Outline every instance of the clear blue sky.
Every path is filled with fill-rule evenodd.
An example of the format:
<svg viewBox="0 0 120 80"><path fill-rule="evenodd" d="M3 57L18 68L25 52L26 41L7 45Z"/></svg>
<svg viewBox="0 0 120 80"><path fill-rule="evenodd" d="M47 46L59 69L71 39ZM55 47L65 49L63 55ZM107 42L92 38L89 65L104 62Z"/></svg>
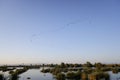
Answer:
<svg viewBox="0 0 120 80"><path fill-rule="evenodd" d="M66 62L83 63L87 61L95 62L112 63L120 63L120 8L120 0L0 0L0 64L33 63L55 63Z"/></svg>

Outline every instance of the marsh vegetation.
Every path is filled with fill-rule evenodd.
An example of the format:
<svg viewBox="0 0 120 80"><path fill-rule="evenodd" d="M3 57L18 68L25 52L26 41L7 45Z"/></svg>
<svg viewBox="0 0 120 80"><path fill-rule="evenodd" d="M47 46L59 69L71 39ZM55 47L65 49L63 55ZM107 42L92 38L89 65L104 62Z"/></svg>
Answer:
<svg viewBox="0 0 120 80"><path fill-rule="evenodd" d="M50 78L50 80L102 80L100 79L105 80L111 80L111 73L109 75L109 72L111 72L114 74L119 74L120 70L120 65L118 64L107 64L97 63L93 64L89 62L84 63L86 64L70 64L66 63L56 64L49 64L33 65L22 65L21 70L19 67L21 67L21 66L12 66L13 67L7 66L1 66L0 68L2 72L3 73L8 72L9 74L8 78L5 77L4 74L0 74L0 80L2 80L4 77L4 80L7 80L9 78L11 80L23 80L24 78L26 79L30 78L29 79L35 78L34 77L34 71L38 72L36 73L35 74L39 74L37 75L42 77L42 79L41 80L44 78L44 80L48 80L46 79ZM21 75L25 73L25 75L28 74L32 74L27 76ZM116 78L113 79L119 80L120 77L116 77ZM15 68L17 67L18 67L19 68Z"/></svg>

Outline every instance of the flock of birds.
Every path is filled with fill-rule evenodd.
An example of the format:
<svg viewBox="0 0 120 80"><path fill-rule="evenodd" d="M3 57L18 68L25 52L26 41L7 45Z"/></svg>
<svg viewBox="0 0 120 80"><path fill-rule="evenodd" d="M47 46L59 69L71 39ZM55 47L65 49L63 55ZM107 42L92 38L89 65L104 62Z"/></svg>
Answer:
<svg viewBox="0 0 120 80"><path fill-rule="evenodd" d="M48 31L46 32L42 32L38 34L33 34L31 37L30 43L31 41L32 43L35 37L38 37L42 34L48 33L52 33L63 30L64 29L71 26L72 25L84 22L85 21L86 21L86 19L84 20L79 20L73 21L69 23L68 23L64 26L57 29ZM91 24L91 22L92 21L88 20L88 23Z"/></svg>

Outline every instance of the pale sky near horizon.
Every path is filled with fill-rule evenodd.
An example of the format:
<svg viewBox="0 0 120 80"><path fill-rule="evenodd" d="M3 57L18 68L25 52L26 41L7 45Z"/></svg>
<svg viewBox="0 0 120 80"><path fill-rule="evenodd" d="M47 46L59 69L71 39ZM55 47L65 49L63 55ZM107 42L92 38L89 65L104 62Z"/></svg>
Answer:
<svg viewBox="0 0 120 80"><path fill-rule="evenodd" d="M120 63L120 28L120 1L118 0L0 0L0 64L10 64L33 63L58 63L62 62L79 63L83 63L87 61L93 62L114 63Z"/></svg>

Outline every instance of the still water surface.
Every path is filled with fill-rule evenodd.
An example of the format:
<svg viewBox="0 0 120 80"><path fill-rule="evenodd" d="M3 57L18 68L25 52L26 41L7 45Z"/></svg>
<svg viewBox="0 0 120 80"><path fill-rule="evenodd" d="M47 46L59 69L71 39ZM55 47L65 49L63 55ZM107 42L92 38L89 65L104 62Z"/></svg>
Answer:
<svg viewBox="0 0 120 80"><path fill-rule="evenodd" d="M120 80L120 72L116 74L113 74L112 71L110 71L108 72L110 76L110 80Z"/></svg>
<svg viewBox="0 0 120 80"><path fill-rule="evenodd" d="M28 71L20 75L20 76L19 80L27 80L28 77L32 78L29 80L56 80L53 76L52 74L48 73L44 73L40 72L40 69L29 69ZM110 80L120 80L120 73L116 74L113 74L112 71L107 72L110 74Z"/></svg>
<svg viewBox="0 0 120 80"><path fill-rule="evenodd" d="M53 76L52 74L48 73L44 73L40 72L40 69L29 69L28 71L20 75L20 76L19 80L27 80L28 77L32 78L29 80L56 80ZM120 73L116 74L113 74L112 71L107 72L110 74L110 80L120 80L119 77L120 79Z"/></svg>
<svg viewBox="0 0 120 80"><path fill-rule="evenodd" d="M29 80L55 80L52 74L48 73L44 73L40 72L40 69L29 69L28 71L20 75L18 76L20 76L19 80L27 80L28 77L32 78Z"/></svg>
<svg viewBox="0 0 120 80"><path fill-rule="evenodd" d="M48 73L44 73L40 72L42 70L38 69L29 69L29 70L25 72L20 75L18 76L20 76L18 80L29 80L26 78L30 77L30 80L56 80L52 74ZM120 72L116 74L113 74L112 71L110 71L108 72L110 76L110 80L120 80ZM4 72L0 71L0 74L4 74L4 77L8 78L6 77L10 76L9 73L9 71Z"/></svg>

